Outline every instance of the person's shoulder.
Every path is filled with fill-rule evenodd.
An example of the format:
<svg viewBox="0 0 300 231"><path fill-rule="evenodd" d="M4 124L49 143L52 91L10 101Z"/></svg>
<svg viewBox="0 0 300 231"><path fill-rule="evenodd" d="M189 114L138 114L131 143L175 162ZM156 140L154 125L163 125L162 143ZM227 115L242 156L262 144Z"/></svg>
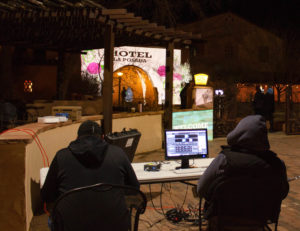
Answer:
<svg viewBox="0 0 300 231"><path fill-rule="evenodd" d="M108 144L107 148L107 152L110 152L115 154L116 155L123 154L124 152L124 150L120 147L116 145L112 144Z"/></svg>
<svg viewBox="0 0 300 231"><path fill-rule="evenodd" d="M121 163L130 163L126 153L125 152L122 148L116 145L110 144L109 144L107 148L106 153L107 158L111 160L116 163L120 164Z"/></svg>
<svg viewBox="0 0 300 231"><path fill-rule="evenodd" d="M57 158L64 158L72 153L71 152L69 149L70 148L65 147L67 148L60 149L59 152L58 150L55 156Z"/></svg>

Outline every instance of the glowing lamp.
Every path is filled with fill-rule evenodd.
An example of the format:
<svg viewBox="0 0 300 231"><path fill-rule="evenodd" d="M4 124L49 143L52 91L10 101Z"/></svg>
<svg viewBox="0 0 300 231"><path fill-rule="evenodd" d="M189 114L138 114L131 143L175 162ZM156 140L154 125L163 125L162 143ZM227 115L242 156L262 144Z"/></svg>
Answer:
<svg viewBox="0 0 300 231"><path fill-rule="evenodd" d="M207 74L199 73L200 74L196 74L194 75L195 85L205 85L207 84L208 76Z"/></svg>
<svg viewBox="0 0 300 231"><path fill-rule="evenodd" d="M117 72L117 74L119 77L123 76L123 73L121 72Z"/></svg>

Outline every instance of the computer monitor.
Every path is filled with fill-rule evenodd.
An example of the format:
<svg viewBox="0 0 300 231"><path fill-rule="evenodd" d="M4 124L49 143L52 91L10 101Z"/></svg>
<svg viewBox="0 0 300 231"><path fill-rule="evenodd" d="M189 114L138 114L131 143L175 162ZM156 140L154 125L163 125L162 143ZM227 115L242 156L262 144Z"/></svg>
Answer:
<svg viewBox="0 0 300 231"><path fill-rule="evenodd" d="M199 129L191 129L169 130L165 130L165 160L180 159L181 161L181 166L177 168L189 168L189 159L198 158L208 158L208 138L207 129L203 128Z"/></svg>

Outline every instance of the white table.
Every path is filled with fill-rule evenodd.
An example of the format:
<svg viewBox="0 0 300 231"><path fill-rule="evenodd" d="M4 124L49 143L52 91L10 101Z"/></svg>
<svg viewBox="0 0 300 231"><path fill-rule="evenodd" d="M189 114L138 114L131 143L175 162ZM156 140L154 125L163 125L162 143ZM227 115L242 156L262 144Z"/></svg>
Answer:
<svg viewBox="0 0 300 231"><path fill-rule="evenodd" d="M167 182L182 181L197 180L203 173L211 162L212 162L213 158L206 158L204 159L198 159L190 160L190 165L197 167L194 172L190 172L184 173L185 172L178 173L175 170L175 168L180 166L181 163L176 161L164 161L161 165L160 171L144 171L144 164L154 163L152 162L132 163L133 168L136 174L138 180L141 184L162 183ZM49 168L42 168L40 171L40 187L42 187L46 177Z"/></svg>
<svg viewBox="0 0 300 231"><path fill-rule="evenodd" d="M214 158L206 158L204 159L198 159L190 160L190 164L196 167L195 171L183 173L185 172L178 173L175 169L176 167L180 166L180 162L174 161L164 161L161 166L160 171L144 171L144 165L150 163L154 162L132 163L133 168L136 174L138 181L142 184L161 183L166 182L183 181L198 180L203 173Z"/></svg>

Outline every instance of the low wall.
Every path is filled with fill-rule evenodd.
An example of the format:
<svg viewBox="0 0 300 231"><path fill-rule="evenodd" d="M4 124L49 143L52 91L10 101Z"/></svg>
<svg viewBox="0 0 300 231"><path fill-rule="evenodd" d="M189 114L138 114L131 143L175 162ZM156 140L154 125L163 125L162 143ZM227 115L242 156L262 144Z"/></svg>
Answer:
<svg viewBox="0 0 300 231"><path fill-rule="evenodd" d="M95 120L99 124L103 116L91 116L89 117L83 117L81 121L73 122L69 121L65 123L55 124L44 124L34 123L15 128L18 129L24 129L24 131L8 132L0 135L0 200L1 204L0 211L0 230L28 231L32 217L36 213L42 210L42 206L40 196L40 183L39 174L40 168L44 167L44 161L47 166L47 161L43 159L42 153L37 142L28 133L29 129L37 133L40 141L49 159L50 163L58 150L67 146L70 142L76 138L78 128L81 122L87 119ZM124 128L128 129L133 128L138 129L142 135L139 142L136 153L146 152L160 149L162 144L162 112L146 113L125 113L113 115L113 132L119 132Z"/></svg>
<svg viewBox="0 0 300 231"><path fill-rule="evenodd" d="M126 116L119 114L114 115L113 120L112 128L113 132L115 131L119 132L123 130L124 127L127 130L131 129L136 129L142 134L137 148L136 153L142 153L151 151L161 149L162 145L163 134L162 117L162 113L158 112L147 112L143 113L125 113Z"/></svg>

